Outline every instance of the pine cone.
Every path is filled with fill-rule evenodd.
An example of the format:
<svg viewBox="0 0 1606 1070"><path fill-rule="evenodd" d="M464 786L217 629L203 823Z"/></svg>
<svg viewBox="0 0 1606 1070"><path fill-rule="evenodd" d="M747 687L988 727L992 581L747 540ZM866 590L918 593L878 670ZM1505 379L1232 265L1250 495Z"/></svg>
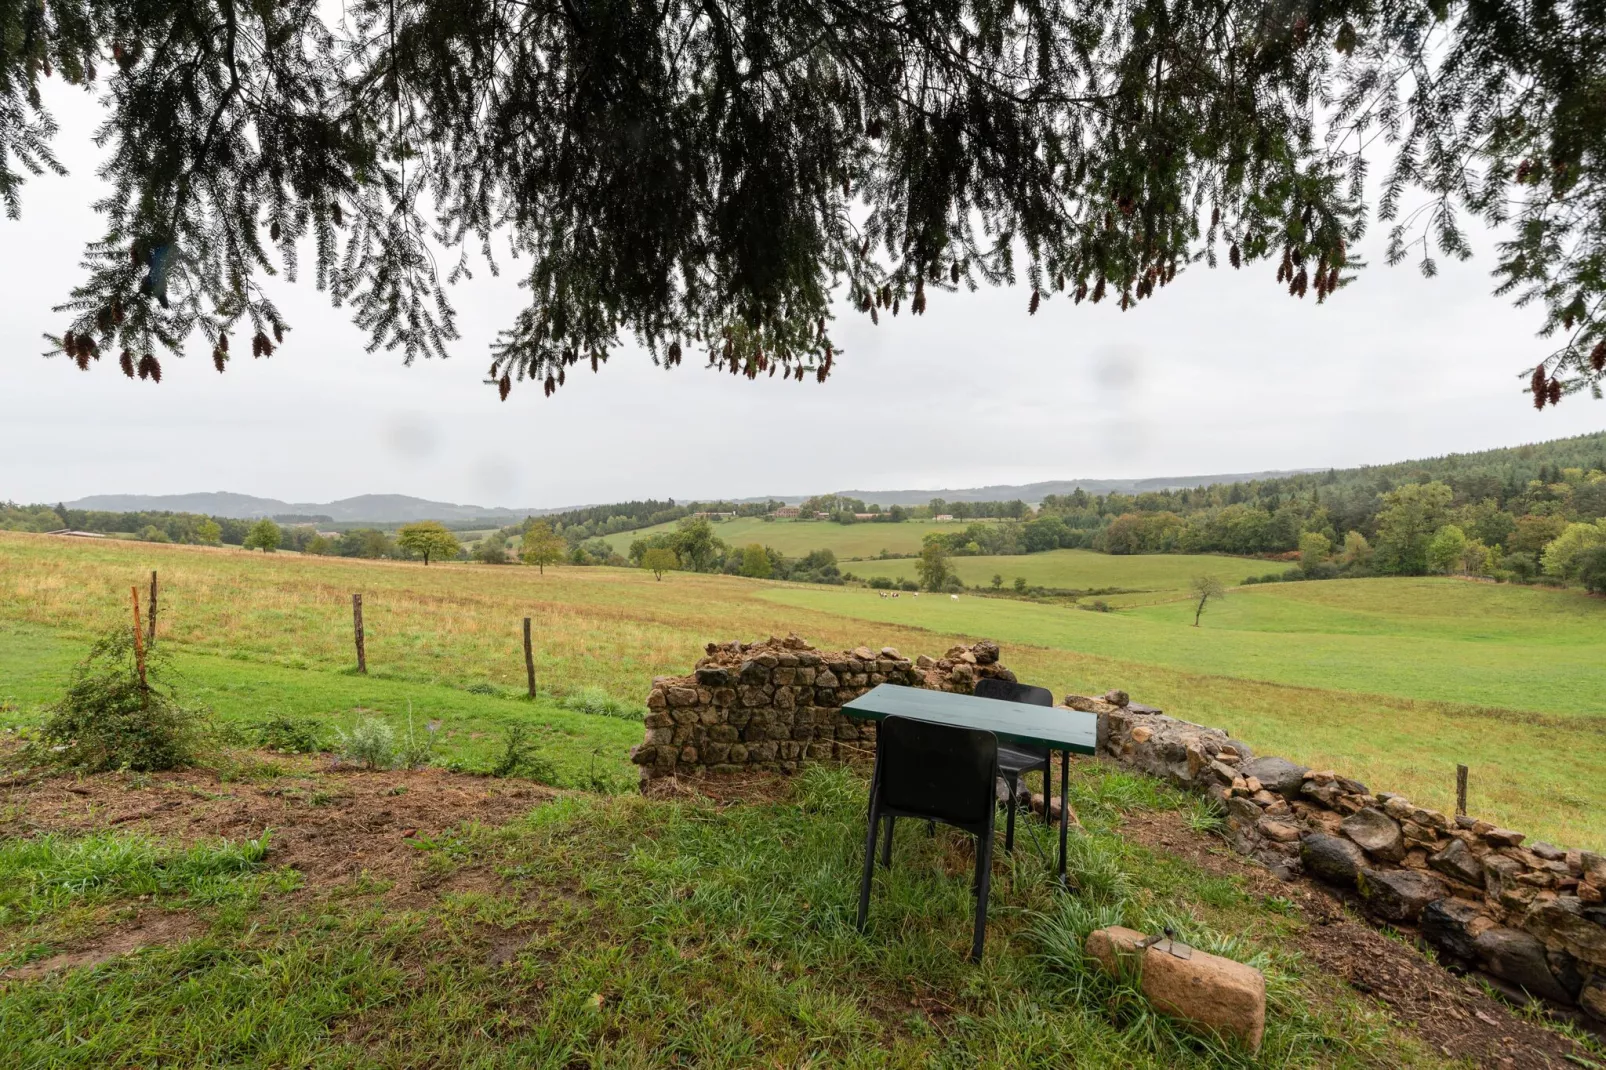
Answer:
<svg viewBox="0 0 1606 1070"><path fill-rule="evenodd" d="M270 239L276 242L280 239L281 230L279 222L276 220L270 224Z"/></svg>
<svg viewBox="0 0 1606 1070"><path fill-rule="evenodd" d="M76 337L73 332L69 330L63 335L61 344L64 353L70 357L76 357L77 345Z"/></svg>
<svg viewBox="0 0 1606 1070"><path fill-rule="evenodd" d="M227 358L226 353L221 347L215 347L212 355L215 368L220 374L224 372Z"/></svg>
<svg viewBox="0 0 1606 1070"><path fill-rule="evenodd" d="M950 273L951 281L955 286L959 282L960 276L960 267L959 263L956 259L952 265Z"/></svg>
<svg viewBox="0 0 1606 1070"><path fill-rule="evenodd" d="M510 376L504 374L498 382L498 389L500 400L505 402L511 390L511 381Z"/></svg>
<svg viewBox="0 0 1606 1070"><path fill-rule="evenodd" d="M122 351L120 358L120 367L126 377L135 378L135 368L133 356L130 350L126 349Z"/></svg>
<svg viewBox="0 0 1606 1070"><path fill-rule="evenodd" d="M1233 243L1230 248L1229 253L1229 262L1234 269L1241 269L1241 252L1240 247L1237 243Z"/></svg>
<svg viewBox="0 0 1606 1070"><path fill-rule="evenodd" d="M1606 338L1596 343L1591 353L1589 359L1592 368L1596 373L1606 371Z"/></svg>
<svg viewBox="0 0 1606 1070"><path fill-rule="evenodd" d="M1029 315L1035 315L1039 308L1040 304L1040 292L1034 289L1029 304Z"/></svg>
<svg viewBox="0 0 1606 1070"><path fill-rule="evenodd" d="M1547 397L1550 405L1554 406L1558 404L1562 396L1562 389L1560 381L1556 378L1552 378L1548 384L1547 393Z"/></svg>

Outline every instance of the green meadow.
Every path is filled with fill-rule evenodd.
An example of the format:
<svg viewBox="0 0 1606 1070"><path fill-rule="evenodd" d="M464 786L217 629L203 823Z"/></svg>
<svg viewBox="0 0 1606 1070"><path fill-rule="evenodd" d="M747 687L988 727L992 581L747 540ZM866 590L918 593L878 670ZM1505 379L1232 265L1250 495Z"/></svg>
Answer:
<svg viewBox="0 0 1606 1070"><path fill-rule="evenodd" d="M1028 585L1076 591L1111 590L1126 592L1105 598L1111 604L1129 604L1173 597L1186 589L1194 576L1209 575L1232 587L1248 577L1286 570L1284 563L1220 555L1109 555L1081 549L1063 549L1025 555L949 557L949 565L967 587L989 587L994 576L1002 577L1004 587L1011 587L1018 576L1025 579ZM914 559L855 562L846 568L857 576L917 579Z"/></svg>
<svg viewBox="0 0 1606 1070"><path fill-rule="evenodd" d="M708 641L798 633L823 646L893 645L908 654L938 654L962 638L992 637L1021 677L1063 694L1119 688L1182 717L1226 728L1260 750L1349 774L1441 809L1452 805L1455 765L1472 768L1472 809L1494 820L1569 846L1606 846L1606 601L1573 591L1440 579L1341 580L1237 587L1207 608L1197 629L1188 604L1163 588L1193 571L1190 562L1058 552L1098 586L1150 587L1149 604L1108 612L978 595L881 598L877 592L670 572L661 582L643 570L423 564L252 554L242 551L110 541L91 543L0 533L0 620L14 628L0 653L0 697L15 722L33 719L91 635L128 617L128 587L158 568L163 578L162 640L210 691L205 698L229 716L256 717L258 708L339 722L361 706L402 719L407 707L443 709L468 763L481 762L524 699L520 620L533 618L540 710L594 687L639 706L654 674L686 672ZM640 730L618 721L564 775L574 782L607 763L591 752L615 747L611 776L629 776L620 756ZM351 674L350 593L364 591L370 677ZM28 653L18 634L50 647L42 658Z"/></svg>
<svg viewBox="0 0 1606 1070"><path fill-rule="evenodd" d="M829 521L769 520L764 518L742 517L713 523L715 536L732 546L745 546L755 542L769 546L789 557L800 556L818 549L830 549L842 560L873 557L883 551L896 554L914 554L919 552L922 538L929 533L948 533L963 530L970 522L938 523L929 521L869 522L845 525ZM676 522L607 536L607 542L623 554L635 539L675 530Z"/></svg>

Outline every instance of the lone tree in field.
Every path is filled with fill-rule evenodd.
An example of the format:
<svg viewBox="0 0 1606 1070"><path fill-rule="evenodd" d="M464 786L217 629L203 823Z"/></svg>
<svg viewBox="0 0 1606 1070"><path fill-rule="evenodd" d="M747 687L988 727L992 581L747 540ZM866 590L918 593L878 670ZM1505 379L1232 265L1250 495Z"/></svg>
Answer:
<svg viewBox="0 0 1606 1070"><path fill-rule="evenodd" d="M660 547L646 550L642 557L642 567L653 572L656 580L661 581L663 575L666 571L675 570L680 566L677 556L673 550Z"/></svg>
<svg viewBox="0 0 1606 1070"><path fill-rule="evenodd" d="M401 526L395 541L402 550L422 557L427 567L432 558L455 558L461 549L457 537L442 524L436 521L425 521Z"/></svg>
<svg viewBox="0 0 1606 1070"><path fill-rule="evenodd" d="M544 575L544 567L548 564L557 564L562 560L567 550L567 544L563 538L555 534L550 524L546 521L534 521L522 536L520 556L525 564L537 566L540 573Z"/></svg>
<svg viewBox="0 0 1606 1070"><path fill-rule="evenodd" d="M1224 598L1225 590L1220 580L1213 576L1201 575L1193 578L1190 582L1190 589L1192 596L1196 601L1194 627L1199 627L1202 614L1210 600Z"/></svg>
<svg viewBox="0 0 1606 1070"><path fill-rule="evenodd" d="M921 314L939 292L1021 282L1032 290L1023 314L1054 298L1135 306L1198 266L1243 268L1293 298L1328 299L1355 277L1354 251L1372 211L1391 224L1386 257L1435 273L1438 256L1467 257L1466 217L1497 227L1496 293L1539 306L1552 349L1525 362L1535 405L1599 384L1606 369L1606 5L1575 0L1536 3L1412 0L1269 4L1255 0L954 0L948 3L812 3L352 0L342 5L191 0L27 0L0 8L0 200L16 216L27 177L59 171L41 84L54 74L104 101L104 235L84 251L85 278L61 307L50 347L84 368L104 356L129 375L161 381L159 350L176 354L199 332L219 370L241 355L271 356L289 326L261 287L269 273L307 268L380 348L400 350L404 361L446 353L458 330L446 287L507 241L531 297L492 344L486 380L505 398L516 380L554 391L580 363L595 369L630 335L671 368L693 351L729 374L827 378L838 356L829 321L838 294L861 316ZM435 241L461 255L441 274Z"/></svg>
<svg viewBox="0 0 1606 1070"><path fill-rule="evenodd" d="M255 523L249 530L243 541L243 549L260 549L266 553L274 553L282 543L282 532L278 525L270 519L264 518Z"/></svg>
<svg viewBox="0 0 1606 1070"><path fill-rule="evenodd" d="M940 539L927 536L923 541L922 551L914 566L920 583L929 591L936 592L943 590L954 577L949 562L948 554Z"/></svg>

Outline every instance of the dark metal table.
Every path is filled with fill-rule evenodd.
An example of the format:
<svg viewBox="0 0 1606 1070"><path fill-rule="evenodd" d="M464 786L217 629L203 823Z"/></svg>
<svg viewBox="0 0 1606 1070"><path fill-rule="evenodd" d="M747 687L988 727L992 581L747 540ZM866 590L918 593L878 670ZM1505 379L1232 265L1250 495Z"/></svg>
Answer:
<svg viewBox="0 0 1606 1070"><path fill-rule="evenodd" d="M1061 752L1060 819L1058 874L1061 885L1065 884L1069 809L1068 788L1069 756L1072 752L1091 755L1096 752L1097 716L1060 707L1046 707L884 683L843 705L845 715L876 721L894 716L993 733L1002 742L1012 742ZM1044 806L1047 811L1052 785L1045 783Z"/></svg>

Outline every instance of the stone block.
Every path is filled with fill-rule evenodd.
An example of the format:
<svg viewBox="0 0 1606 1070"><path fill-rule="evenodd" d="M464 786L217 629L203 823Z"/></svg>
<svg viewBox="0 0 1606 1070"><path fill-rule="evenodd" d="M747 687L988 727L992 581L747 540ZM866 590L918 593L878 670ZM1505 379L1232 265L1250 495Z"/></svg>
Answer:
<svg viewBox="0 0 1606 1070"><path fill-rule="evenodd" d="M1404 839L1400 825L1384 811L1371 807L1364 807L1343 819L1341 829L1344 834L1374 857L1384 861L1399 862L1405 857Z"/></svg>
<svg viewBox="0 0 1606 1070"><path fill-rule="evenodd" d="M663 709L667 704L667 698L663 689L659 688L654 688L649 694L647 701L647 705L649 709Z"/></svg>
<svg viewBox="0 0 1606 1070"><path fill-rule="evenodd" d="M1301 862L1306 873L1333 884L1345 887L1354 887L1358 873L1367 861L1361 849L1349 840L1312 831L1301 838Z"/></svg>
<svg viewBox="0 0 1606 1070"><path fill-rule="evenodd" d="M1564 950L1579 960L1598 968L1606 968L1606 928L1583 917L1583 905L1577 897L1564 897L1541 899L1536 897L1522 920L1522 929L1541 940L1551 949Z"/></svg>
<svg viewBox="0 0 1606 1070"><path fill-rule="evenodd" d="M1444 849L1430 857L1428 865L1447 876L1475 887L1484 887L1484 870L1482 864L1464 842L1458 839L1452 839Z"/></svg>
<svg viewBox="0 0 1606 1070"><path fill-rule="evenodd" d="M1258 1051L1263 1038L1265 1019L1265 981L1260 971L1235 961L1194 949L1186 960L1153 945L1141 951L1136 947L1144 936L1133 930L1118 926L1092 931L1086 941L1086 951L1112 974L1137 974L1139 988L1157 1010L1222 1037L1236 1039L1252 1051Z"/></svg>
<svg viewBox="0 0 1606 1070"><path fill-rule="evenodd" d="M1484 912L1481 904L1458 898L1444 898L1430 903L1423 909L1419 923L1419 930L1423 938L1438 950L1460 960L1470 961L1478 958L1474 940L1483 931L1496 925Z"/></svg>
<svg viewBox="0 0 1606 1070"><path fill-rule="evenodd" d="M737 742L730 745L727 754L728 761L739 765L748 761L748 748L745 744Z"/></svg>
<svg viewBox="0 0 1606 1070"><path fill-rule="evenodd" d="M644 717L644 727L650 728L670 727L674 722L672 717L663 707L655 710L650 710Z"/></svg>
<svg viewBox="0 0 1606 1070"><path fill-rule="evenodd" d="M1497 977L1519 986L1534 996L1566 1004L1573 1001L1551 972L1544 945L1532 935L1505 926L1496 926L1483 931L1474 941L1476 955L1485 970Z"/></svg>
<svg viewBox="0 0 1606 1070"><path fill-rule="evenodd" d="M1439 879L1427 873L1414 870L1362 868L1358 874L1357 887L1369 911L1375 915L1389 921L1415 922L1429 903L1444 898L1447 890Z"/></svg>
<svg viewBox="0 0 1606 1070"><path fill-rule="evenodd" d="M677 686L669 689L667 693L668 704L673 707L683 707L695 705L698 697L697 692L694 688Z"/></svg>

